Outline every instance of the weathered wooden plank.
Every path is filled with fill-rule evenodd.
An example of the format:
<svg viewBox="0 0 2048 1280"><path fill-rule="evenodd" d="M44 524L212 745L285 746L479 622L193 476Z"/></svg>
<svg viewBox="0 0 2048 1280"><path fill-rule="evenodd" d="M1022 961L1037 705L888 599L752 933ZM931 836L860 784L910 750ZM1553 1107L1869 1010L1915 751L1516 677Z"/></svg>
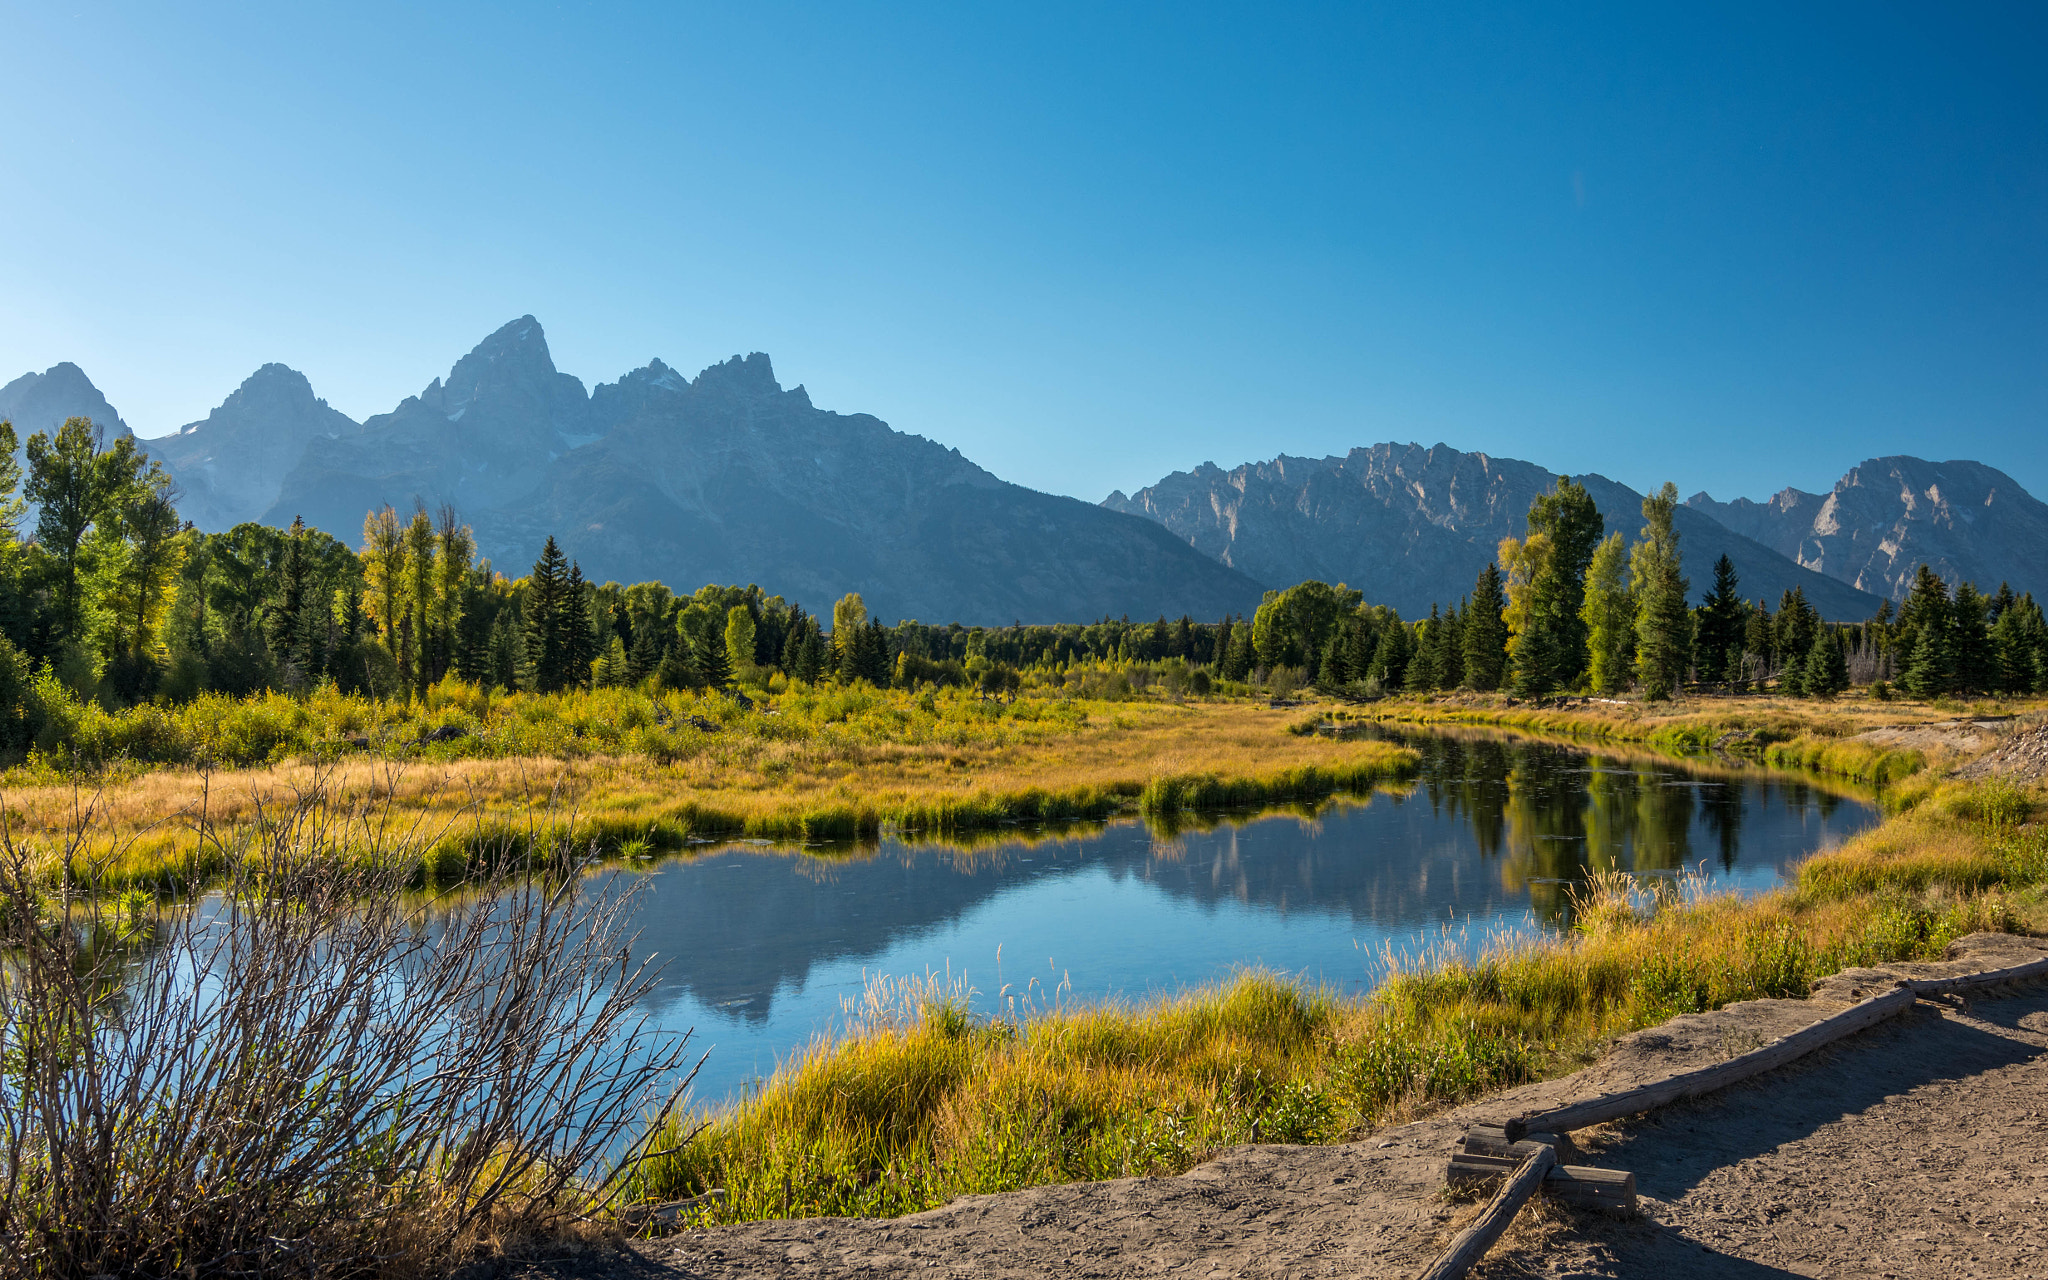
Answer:
<svg viewBox="0 0 2048 1280"><path fill-rule="evenodd" d="M1518 1211L1542 1183L1555 1160L1555 1151L1546 1145L1541 1145L1536 1152L1523 1161L1494 1196L1478 1219L1454 1239L1450 1247L1420 1276L1420 1280L1459 1280L1480 1260L1505 1231Z"/></svg>
<svg viewBox="0 0 2048 1280"><path fill-rule="evenodd" d="M1518 1139L1532 1131L1564 1133L1705 1094L1784 1065L1831 1042L1869 1027L1910 1008L1917 996L1911 985L1902 985L1750 1052L1708 1067L1673 1076L1642 1087L1597 1097L1559 1108L1513 1117L1502 1123L1507 1138Z"/></svg>
<svg viewBox="0 0 2048 1280"><path fill-rule="evenodd" d="M1907 979L1907 984L1917 995L1933 995L2038 978L2048 978L2048 955L2038 960L1998 969L1935 979Z"/></svg>
<svg viewBox="0 0 2048 1280"><path fill-rule="evenodd" d="M1530 1133L1518 1142L1508 1139L1504 1127L1496 1125L1476 1125L1469 1128L1461 1141L1460 1148L1463 1152L1492 1156L1503 1156L1519 1159L1527 1155L1528 1151L1515 1149L1530 1143L1545 1143L1559 1148L1560 1159L1566 1158L1569 1153L1557 1135L1548 1133Z"/></svg>
<svg viewBox="0 0 2048 1280"><path fill-rule="evenodd" d="M1633 1216L1638 1207L1633 1172L1574 1165L1553 1165L1544 1179L1543 1189L1546 1194L1580 1207ZM1456 1186L1468 1186L1495 1181L1511 1174L1522 1163L1518 1159L1462 1153L1453 1157L1447 1170L1447 1183Z"/></svg>

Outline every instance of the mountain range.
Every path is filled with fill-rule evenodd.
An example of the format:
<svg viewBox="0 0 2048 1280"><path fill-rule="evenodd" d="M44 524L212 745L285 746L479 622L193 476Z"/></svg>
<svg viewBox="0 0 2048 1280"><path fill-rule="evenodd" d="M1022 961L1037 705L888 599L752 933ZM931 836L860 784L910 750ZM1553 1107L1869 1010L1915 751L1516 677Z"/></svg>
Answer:
<svg viewBox="0 0 2048 1280"><path fill-rule="evenodd" d="M752 582L816 608L858 590L876 617L993 624L1249 612L1265 589L1313 577L1346 583L1410 616L1464 594L1504 537L1521 534L1530 500L1556 478L1537 464L1437 446L1381 444L1322 459L1282 456L1226 471L1210 463L1094 504L1011 485L939 443L893 430L876 417L817 409L803 387L782 388L766 355L736 356L688 378L659 360L591 389L555 367L540 323L527 315L495 331L417 395L360 424L324 403L303 375L281 364L263 365L204 419L142 444L179 482L181 513L207 531L254 519L283 526L296 516L353 544L371 508L452 505L475 528L482 553L517 574L551 533L594 580L661 580L685 592L705 582ZM1771 601L1796 586L1831 619L1867 618L1884 597L1899 598L1923 559L1946 577L2048 594L2048 509L2001 472L1979 463L1895 457L1861 463L1825 496L1788 489L1764 503L1694 495L1675 515L1695 598L1710 586L1712 560L1725 553L1737 564L1744 596ZM0 413L24 436L81 414L120 434L129 428L79 368L67 362L0 387ZM1633 537L1641 524L1639 492L1595 474L1582 476L1609 528Z"/></svg>

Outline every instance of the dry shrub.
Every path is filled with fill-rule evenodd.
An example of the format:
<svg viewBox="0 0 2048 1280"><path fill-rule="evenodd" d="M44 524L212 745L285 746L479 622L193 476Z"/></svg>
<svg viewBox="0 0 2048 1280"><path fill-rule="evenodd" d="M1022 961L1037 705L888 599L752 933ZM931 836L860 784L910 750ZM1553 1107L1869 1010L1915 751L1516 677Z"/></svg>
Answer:
<svg viewBox="0 0 2048 1280"><path fill-rule="evenodd" d="M45 895L32 870L43 852L8 833L0 837L0 898L11 946L0 979L0 1274L34 1276L291 1274L337 1276L407 1273L570 1231L599 1211L630 1133L684 1069L685 1038L657 1036L637 1009L652 976L629 956L630 888L581 892L575 855L558 846L535 879L495 875L461 900L434 902L407 893L421 850L410 840L363 848L364 814L338 817L317 788L263 817L254 846L228 863L223 888L186 908L163 909L141 894L95 898L85 845L91 809L63 852L74 872L65 891ZM348 857L337 856L343 825L353 826Z"/></svg>

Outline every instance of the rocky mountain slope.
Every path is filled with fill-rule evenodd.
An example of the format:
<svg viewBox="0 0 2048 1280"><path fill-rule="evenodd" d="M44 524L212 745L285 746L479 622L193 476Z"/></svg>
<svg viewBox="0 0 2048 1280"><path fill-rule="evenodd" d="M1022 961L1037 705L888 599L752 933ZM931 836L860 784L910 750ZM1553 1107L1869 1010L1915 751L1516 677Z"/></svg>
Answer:
<svg viewBox="0 0 2048 1280"><path fill-rule="evenodd" d="M1551 472L1529 463L1437 446L1382 444L1319 460L1286 456L1225 471L1208 462L1190 472L1177 472L1131 496L1113 492L1104 507L1154 520L1203 552L1264 582L1283 585L1309 578L1345 583L1409 616L1465 595L1504 537L1524 534L1530 501L1555 481ZM1861 619L1876 610L1878 598L1794 562L1691 508L1681 507L1675 520L1695 598L1711 587L1711 565L1726 553L1737 566L1744 595L1776 603L1782 592L1797 586L1831 619ZM1641 494L1602 476L1574 477L1587 486L1608 527L1633 538L1641 526Z"/></svg>
<svg viewBox="0 0 2048 1280"><path fill-rule="evenodd" d="M1971 580L1989 592L2008 581L2014 589L2048 597L2048 507L1999 470L1974 461L1931 462L1905 455L1871 459L1852 469L1825 495L1788 488L1762 503L1740 498L1723 504L1700 492L1686 504L1802 565L1880 595L1902 600L1923 561L1948 581Z"/></svg>
<svg viewBox="0 0 2048 1280"><path fill-rule="evenodd" d="M261 367L205 419L185 426L174 434L140 442L175 476L183 492L178 502L180 513L204 530L222 530L263 517L278 500L284 477L300 463L310 442L358 433L358 424L316 397L305 375L274 362Z"/></svg>
<svg viewBox="0 0 2048 1280"><path fill-rule="evenodd" d="M941 622L1082 621L1108 614L1217 616L1256 607L1261 587L1151 524L1001 481L942 445L892 430L874 416L820 411L802 388L781 389L765 354L733 359L690 380L658 360L592 392L554 367L541 327L530 315L498 330L418 396L359 428L311 434L262 518L283 525L295 516L355 543L365 512L377 506L451 503L476 529L481 550L509 572L523 572L549 533L597 580L662 580L685 592L705 582L751 582L819 609L850 590L861 592L875 616Z"/></svg>

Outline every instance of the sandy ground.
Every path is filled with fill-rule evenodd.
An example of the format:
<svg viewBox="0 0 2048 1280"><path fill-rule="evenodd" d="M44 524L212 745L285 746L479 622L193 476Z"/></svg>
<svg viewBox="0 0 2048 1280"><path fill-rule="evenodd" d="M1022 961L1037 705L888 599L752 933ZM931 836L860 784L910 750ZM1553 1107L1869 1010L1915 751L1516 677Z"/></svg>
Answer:
<svg viewBox="0 0 2048 1280"><path fill-rule="evenodd" d="M1719 1095L1578 1135L1584 1162L1636 1172L1645 1215L1624 1223L1550 1206L1528 1214L1474 1276L2048 1276L2048 985L2021 991L1923 1002L1903 1017ZM1444 1161L1467 1125L1644 1083L1731 1057L1818 1019L1901 975L1934 976L1992 968L2048 954L2048 941L1979 935L1958 944L1950 963L1838 974L1806 1001L1752 1001L1627 1036L1593 1067L1337 1147L1237 1147L1179 1178L1131 1179L961 1199L938 1210L894 1220L828 1219L746 1224L637 1243L629 1254L592 1255L524 1269L529 1280L593 1280L600 1276L720 1280L735 1277L1397 1277L1417 1273L1477 1209L1443 1194Z"/></svg>
<svg viewBox="0 0 2048 1280"><path fill-rule="evenodd" d="M1954 756L1965 756L1983 751L2011 735L2020 726L2014 717L1988 717L1879 727L1855 735L1852 739L1901 750L1917 750Z"/></svg>

